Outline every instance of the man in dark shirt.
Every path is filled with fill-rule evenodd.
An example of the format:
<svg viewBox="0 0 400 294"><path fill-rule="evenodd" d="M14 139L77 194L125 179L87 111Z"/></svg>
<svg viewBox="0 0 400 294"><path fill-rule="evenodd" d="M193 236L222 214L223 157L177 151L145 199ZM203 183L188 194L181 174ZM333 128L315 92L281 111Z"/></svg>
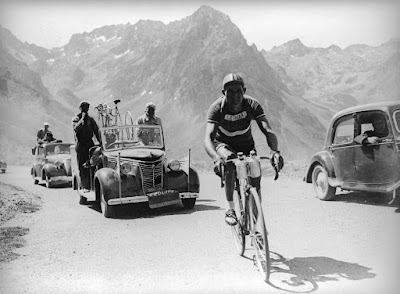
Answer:
<svg viewBox="0 0 400 294"><path fill-rule="evenodd" d="M220 165L230 158L235 157L237 152L242 152L247 155L255 148L251 128L252 119L256 121L258 126L264 135L271 150L272 163L277 167L278 171L283 167L283 160L278 149L278 141L270 126L263 109L259 101L245 94L246 89L242 78L239 74L231 73L226 76L223 81L223 95L214 102L210 107L208 111L207 121L204 144L206 150L209 156L213 159L215 172L219 174ZM228 207L225 216L226 223L230 225L234 225L238 222L234 211L233 192L236 176L235 167L231 164L227 164L225 176L226 180L225 191Z"/></svg>
<svg viewBox="0 0 400 294"><path fill-rule="evenodd" d="M94 135L99 143L100 141L99 130L98 126L93 117L89 116L88 113L90 104L85 101L81 101L79 107L80 113L75 116L72 120L73 124L74 136L76 144L77 159L79 167L81 182L82 187L84 188L84 192L88 192L90 188L90 170L82 165L89 159L89 149L94 146L93 137Z"/></svg>

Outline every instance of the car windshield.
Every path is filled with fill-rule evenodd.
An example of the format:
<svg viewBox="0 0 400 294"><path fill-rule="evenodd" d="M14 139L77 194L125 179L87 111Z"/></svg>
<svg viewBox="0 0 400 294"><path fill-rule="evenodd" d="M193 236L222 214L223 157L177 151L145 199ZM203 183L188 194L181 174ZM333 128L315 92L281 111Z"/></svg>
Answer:
<svg viewBox="0 0 400 294"><path fill-rule="evenodd" d="M46 155L64 154L70 154L70 145L68 144L61 144L57 145L47 145L46 148Z"/></svg>
<svg viewBox="0 0 400 294"><path fill-rule="evenodd" d="M149 148L162 149L164 145L162 130L161 126L155 125L128 125L130 126L109 127L100 129L102 144L104 150L108 151L120 149L126 149Z"/></svg>

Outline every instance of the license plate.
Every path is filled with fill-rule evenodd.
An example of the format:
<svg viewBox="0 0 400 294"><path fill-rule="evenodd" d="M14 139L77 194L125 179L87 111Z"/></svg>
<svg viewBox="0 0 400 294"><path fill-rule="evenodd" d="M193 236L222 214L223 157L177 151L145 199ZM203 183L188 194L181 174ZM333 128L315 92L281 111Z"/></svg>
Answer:
<svg viewBox="0 0 400 294"><path fill-rule="evenodd" d="M163 191L155 192L147 194L147 195L149 199L149 207L153 209L153 208L157 208L181 203L179 192L172 190L165 190L167 191Z"/></svg>

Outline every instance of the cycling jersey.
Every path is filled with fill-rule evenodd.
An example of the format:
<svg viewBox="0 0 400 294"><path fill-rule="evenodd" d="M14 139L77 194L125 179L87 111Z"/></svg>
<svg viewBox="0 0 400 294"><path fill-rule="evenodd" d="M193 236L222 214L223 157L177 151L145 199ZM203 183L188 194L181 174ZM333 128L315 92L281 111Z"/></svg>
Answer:
<svg viewBox="0 0 400 294"><path fill-rule="evenodd" d="M239 111L234 113L229 111L226 105L226 97L222 96L215 101L209 108L207 118L207 122L212 123L219 124L216 136L215 141L227 144L230 147L236 151L240 151L239 146L247 146L251 145L254 146L254 142L251 131L251 121L266 116L258 100L245 94L243 98L242 109Z"/></svg>

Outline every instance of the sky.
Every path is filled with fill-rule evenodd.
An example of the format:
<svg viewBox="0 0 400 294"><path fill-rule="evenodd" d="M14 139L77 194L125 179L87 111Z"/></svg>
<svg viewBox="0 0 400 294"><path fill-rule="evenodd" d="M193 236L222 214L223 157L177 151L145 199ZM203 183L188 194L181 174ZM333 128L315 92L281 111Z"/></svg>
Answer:
<svg viewBox="0 0 400 294"><path fill-rule="evenodd" d="M249 45L255 44L259 50L263 49L268 50L297 38L306 46L326 48L334 44L343 49L352 44L364 44L372 46L378 46L392 38L400 38L400 0L240 0L185 0L171 0L167 1L157 0L79 0L0 0L0 25L10 30L19 40L47 48L59 47L67 44L73 34L87 32L106 25L135 23L141 19L158 20L167 24L172 21L180 20L192 14L203 4L211 6L229 16L234 24L238 26Z"/></svg>

